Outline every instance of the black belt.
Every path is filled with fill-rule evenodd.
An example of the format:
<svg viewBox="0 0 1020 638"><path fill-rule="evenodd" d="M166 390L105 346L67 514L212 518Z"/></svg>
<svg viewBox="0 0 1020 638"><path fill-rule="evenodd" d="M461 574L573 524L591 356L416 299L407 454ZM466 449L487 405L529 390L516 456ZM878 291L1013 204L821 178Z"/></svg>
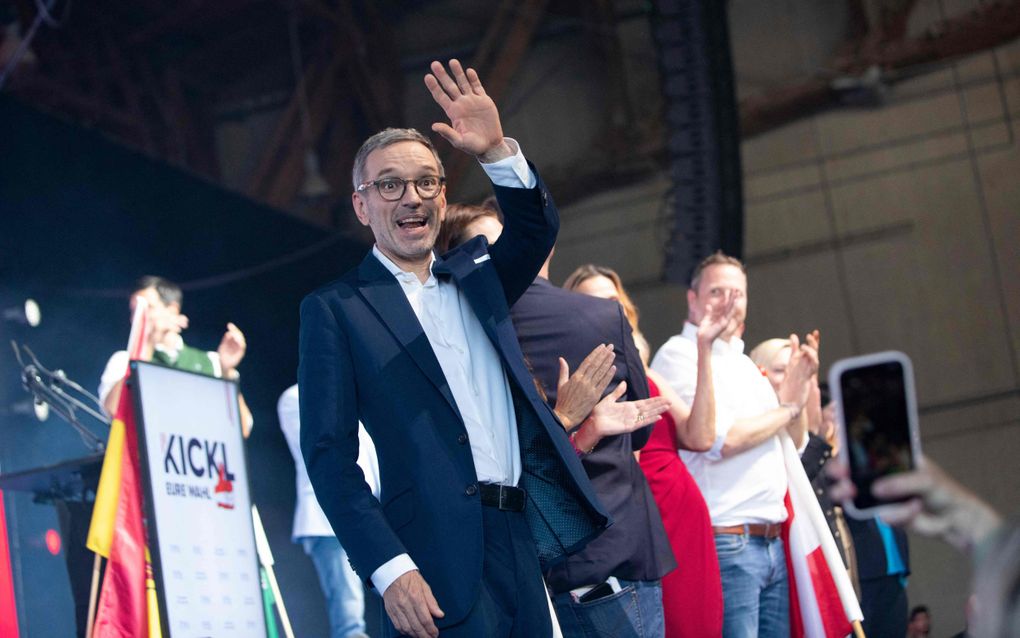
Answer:
<svg viewBox="0 0 1020 638"><path fill-rule="evenodd" d="M479 493L482 505L497 508L504 511L521 512L524 510L526 502L526 491L518 487L485 483L479 483Z"/></svg>

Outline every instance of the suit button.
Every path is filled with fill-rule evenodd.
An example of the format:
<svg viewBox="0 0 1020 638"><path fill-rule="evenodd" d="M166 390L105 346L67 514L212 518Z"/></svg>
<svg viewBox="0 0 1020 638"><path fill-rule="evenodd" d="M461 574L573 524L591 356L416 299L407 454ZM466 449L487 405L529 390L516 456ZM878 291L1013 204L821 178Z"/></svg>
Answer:
<svg viewBox="0 0 1020 638"><path fill-rule="evenodd" d="M468 441L468 435L465 433L461 433L458 437L457 439L458 443L462 444L466 444Z"/></svg>
<svg viewBox="0 0 1020 638"><path fill-rule="evenodd" d="M467 496L473 496L477 493L478 489L475 484L469 484L464 491Z"/></svg>

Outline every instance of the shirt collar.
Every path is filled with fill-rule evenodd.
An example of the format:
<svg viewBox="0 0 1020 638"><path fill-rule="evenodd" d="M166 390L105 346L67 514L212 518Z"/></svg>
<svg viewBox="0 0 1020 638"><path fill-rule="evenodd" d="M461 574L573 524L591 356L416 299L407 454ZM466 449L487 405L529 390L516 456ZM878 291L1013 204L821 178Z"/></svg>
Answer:
<svg viewBox="0 0 1020 638"><path fill-rule="evenodd" d="M434 251L430 256L429 270L430 274L425 283L421 284L416 274L412 272L404 271L374 245L372 251L373 254L386 269L402 284L418 283L425 287L436 285L437 281L435 276L432 271L436 261Z"/></svg>
<svg viewBox="0 0 1020 638"><path fill-rule="evenodd" d="M733 336L728 343L718 338L713 342L712 349L713 354L718 356L733 355L739 355L743 354L745 345L741 338ZM697 343L697 326L688 321L684 325L682 336L692 342Z"/></svg>

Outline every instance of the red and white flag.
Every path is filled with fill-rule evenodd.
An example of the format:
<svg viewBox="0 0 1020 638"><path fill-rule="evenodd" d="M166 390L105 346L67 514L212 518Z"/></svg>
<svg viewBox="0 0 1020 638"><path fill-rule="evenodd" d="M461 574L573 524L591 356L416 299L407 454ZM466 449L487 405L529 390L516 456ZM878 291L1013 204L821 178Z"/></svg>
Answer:
<svg viewBox="0 0 1020 638"><path fill-rule="evenodd" d="M789 435L784 432L780 436L788 479L788 490L785 501L788 514L783 530L790 587L791 636L795 638L842 638L853 633L853 622L864 619L849 577L826 520L802 465L799 455Z"/></svg>

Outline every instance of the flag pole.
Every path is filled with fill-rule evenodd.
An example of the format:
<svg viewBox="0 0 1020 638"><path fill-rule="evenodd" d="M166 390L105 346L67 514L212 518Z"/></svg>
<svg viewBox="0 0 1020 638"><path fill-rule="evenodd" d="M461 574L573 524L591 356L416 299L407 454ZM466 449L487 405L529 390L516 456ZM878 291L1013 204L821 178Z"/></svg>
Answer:
<svg viewBox="0 0 1020 638"><path fill-rule="evenodd" d="M275 575L273 568L274 559L256 507L253 503L252 508L252 515L255 534L257 551L260 562L264 568L276 603L285 635L289 638L295 638Z"/></svg>
<svg viewBox="0 0 1020 638"><path fill-rule="evenodd" d="M95 618L96 606L99 584L102 561L102 556L96 552L94 559L94 563L91 581L86 628L86 638L91 638L93 631L93 625Z"/></svg>

